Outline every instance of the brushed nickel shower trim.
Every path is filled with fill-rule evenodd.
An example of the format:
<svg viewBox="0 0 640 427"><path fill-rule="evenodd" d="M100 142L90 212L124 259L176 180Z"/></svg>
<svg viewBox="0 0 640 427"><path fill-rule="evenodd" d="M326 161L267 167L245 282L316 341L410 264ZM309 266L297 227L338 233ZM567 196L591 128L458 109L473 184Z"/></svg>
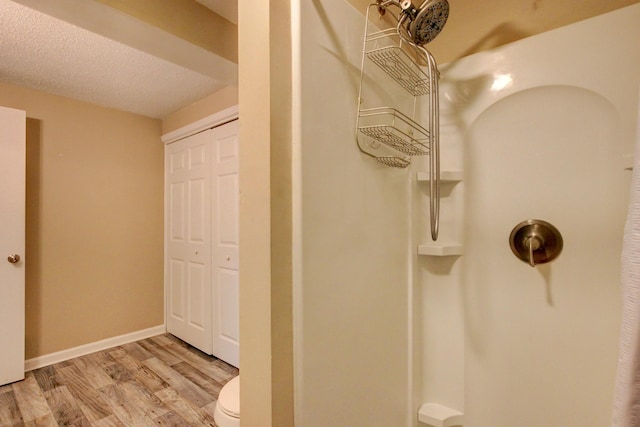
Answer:
<svg viewBox="0 0 640 427"><path fill-rule="evenodd" d="M563 239L561 234L557 228L548 222L542 220L530 219L522 222L515 226L512 231L509 238L510 248L516 257L534 267L539 264L549 263L560 255L563 247Z"/></svg>

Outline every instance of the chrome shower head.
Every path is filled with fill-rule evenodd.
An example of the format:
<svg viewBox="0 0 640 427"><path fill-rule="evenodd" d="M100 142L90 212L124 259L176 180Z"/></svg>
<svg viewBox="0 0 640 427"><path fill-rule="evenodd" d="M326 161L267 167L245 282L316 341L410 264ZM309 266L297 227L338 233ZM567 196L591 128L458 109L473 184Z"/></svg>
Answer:
<svg viewBox="0 0 640 427"><path fill-rule="evenodd" d="M404 17L400 18L404 21L408 18L409 22L406 29L414 43L421 46L431 42L442 30L447 20L449 13L449 4L447 0L425 0L418 9L411 2L411 0L402 0L401 5Z"/></svg>

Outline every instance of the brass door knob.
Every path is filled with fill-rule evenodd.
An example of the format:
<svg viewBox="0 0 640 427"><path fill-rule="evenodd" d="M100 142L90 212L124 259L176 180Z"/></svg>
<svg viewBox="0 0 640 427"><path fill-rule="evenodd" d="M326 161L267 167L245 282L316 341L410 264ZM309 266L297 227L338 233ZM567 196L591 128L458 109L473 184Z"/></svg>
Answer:
<svg viewBox="0 0 640 427"><path fill-rule="evenodd" d="M19 262L21 258L18 254L10 254L12 255L8 256L8 262L14 264Z"/></svg>

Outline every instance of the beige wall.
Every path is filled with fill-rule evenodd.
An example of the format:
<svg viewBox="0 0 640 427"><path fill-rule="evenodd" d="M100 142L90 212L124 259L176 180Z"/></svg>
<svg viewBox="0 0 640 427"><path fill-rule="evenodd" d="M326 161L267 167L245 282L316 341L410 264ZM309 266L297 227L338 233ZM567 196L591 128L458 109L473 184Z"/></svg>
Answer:
<svg viewBox="0 0 640 427"><path fill-rule="evenodd" d="M162 133L166 134L197 121L210 115L230 107L238 105L238 89L233 86L227 86L211 95L200 100L176 112L165 118L162 122Z"/></svg>
<svg viewBox="0 0 640 427"><path fill-rule="evenodd" d="M271 253L270 206L271 200L270 179L270 112L269 99L270 93L269 70L269 1L261 2L255 5L247 1L239 1L239 99L241 107L240 142L240 184L240 264L252 267L243 269L240 279L240 303L241 311L240 322L241 344L240 361L242 368L241 385L242 427L272 427L271 401L275 397L271 384L272 379L271 364L271 338L273 333L271 325L271 280L270 273ZM251 149L247 142L251 140Z"/></svg>
<svg viewBox="0 0 640 427"><path fill-rule="evenodd" d="M286 0L274 0L258 2L239 0L239 77L240 125L240 231L240 262L244 267L240 278L241 336L241 385L242 427L287 427L293 425L293 411L291 295L291 125L291 38L289 30L290 2Z"/></svg>
<svg viewBox="0 0 640 427"><path fill-rule="evenodd" d="M212 52L230 61L237 63L238 54L237 47L237 26L194 0L96 0L122 12L186 40L202 48Z"/></svg>
<svg viewBox="0 0 640 427"><path fill-rule="evenodd" d="M161 126L160 121L96 106L17 86L0 84L0 104L27 111L27 215L26 270L26 355L28 359L81 345L163 324L163 147L160 141Z"/></svg>
<svg viewBox="0 0 640 427"><path fill-rule="evenodd" d="M273 42L270 54L270 100L271 144L270 151L271 215L271 317L272 337L271 348L272 391L272 426L277 427L293 427L293 341L292 290L293 282L292 259L293 253L292 208L292 161L293 123L292 98L291 15L289 2L285 0L277 0L270 3L270 38Z"/></svg>

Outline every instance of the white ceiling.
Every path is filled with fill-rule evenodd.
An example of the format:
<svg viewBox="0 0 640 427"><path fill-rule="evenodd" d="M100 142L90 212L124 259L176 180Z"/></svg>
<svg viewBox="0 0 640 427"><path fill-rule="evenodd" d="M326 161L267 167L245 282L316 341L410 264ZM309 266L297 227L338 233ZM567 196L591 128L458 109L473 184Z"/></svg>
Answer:
<svg viewBox="0 0 640 427"><path fill-rule="evenodd" d="M162 118L230 84L236 84L237 65L178 38L97 3L84 0L61 0L42 2L38 0L15 0L39 8L42 12L9 0L0 0L0 81L27 87L108 107L156 118Z"/></svg>

